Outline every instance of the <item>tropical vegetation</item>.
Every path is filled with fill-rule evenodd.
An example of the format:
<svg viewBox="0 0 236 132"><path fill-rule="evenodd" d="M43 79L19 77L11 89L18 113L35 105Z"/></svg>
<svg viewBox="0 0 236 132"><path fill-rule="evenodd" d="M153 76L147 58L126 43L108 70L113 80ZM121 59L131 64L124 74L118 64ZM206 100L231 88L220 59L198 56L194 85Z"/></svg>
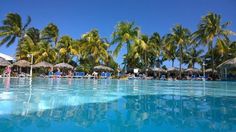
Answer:
<svg viewBox="0 0 236 132"><path fill-rule="evenodd" d="M195 68L196 63L197 64L201 65L206 62L206 67L214 69L221 63L228 59L236 57L236 42L230 40L230 35L235 35L234 31L229 31L228 26L232 23L228 22L223 23L220 15L215 13L209 13L203 17L200 21L196 31L191 31L180 24L175 25L170 32L162 36L156 32L149 36L141 32L141 28L137 26L134 22L130 22L122 21L117 24L110 38L101 37L97 29L93 29L87 33L83 34L80 38L73 38L68 35L60 35L59 29L56 24L50 23L42 29L38 29L30 25L31 21L30 17L24 22L19 14L15 13L8 13L0 26L0 46L6 45L8 47L17 42L17 49L16 54L17 60L23 59L28 60L27 54L33 54L34 58L34 63L45 61L55 64L61 62L69 63L77 67L78 70L82 70L90 73L95 65L106 65L118 70L119 66L115 60L122 48L126 48L126 52L123 57L123 63L126 71L132 68L139 68L145 70L154 67L161 67L164 61L171 61L173 68L175 60L179 60L179 76L181 79L182 67L183 63L189 67L187 68ZM206 45L209 50L204 50ZM114 50L110 47L113 46Z"/></svg>

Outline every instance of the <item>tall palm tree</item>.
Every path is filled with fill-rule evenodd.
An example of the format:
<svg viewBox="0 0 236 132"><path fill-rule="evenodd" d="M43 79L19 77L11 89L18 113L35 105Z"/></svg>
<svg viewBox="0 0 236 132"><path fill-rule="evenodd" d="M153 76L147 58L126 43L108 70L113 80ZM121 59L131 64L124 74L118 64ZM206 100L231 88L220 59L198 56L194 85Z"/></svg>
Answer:
<svg viewBox="0 0 236 132"><path fill-rule="evenodd" d="M156 65L156 59L158 59L158 64L160 61L159 62L160 58L159 58L161 54L162 50L161 51L162 47L162 39L159 33L156 32L152 34L150 38L148 43L149 47L150 48L148 48L150 52L148 53L151 53L149 57L151 62L151 65L155 65L154 64ZM160 67L160 64L159 65Z"/></svg>
<svg viewBox="0 0 236 132"><path fill-rule="evenodd" d="M177 25L172 29L171 38L171 42L172 42L176 45L178 46L179 57L180 63L180 67L179 65L180 69L179 74L180 79L182 78L181 76L182 72L182 68L183 58L184 49L187 45L192 43L191 40L191 33L188 29L181 26L181 25Z"/></svg>
<svg viewBox="0 0 236 132"><path fill-rule="evenodd" d="M17 39L19 39L18 42L24 37L25 33L25 32L31 21L31 19L28 15L26 23L24 25L23 23L20 15L16 13L9 13L3 21L3 25L1 26L0 27L0 37L4 37L3 38L0 42L0 46L3 46L1 45L6 44L7 47L11 46L16 40Z"/></svg>
<svg viewBox="0 0 236 132"><path fill-rule="evenodd" d="M140 39L136 39L132 45L130 49L130 52L127 54L126 59L127 59L130 66L141 68L144 68L145 70L152 65L154 59L154 62L159 55L160 53L160 35L156 33L154 33L150 38L146 35L141 35Z"/></svg>
<svg viewBox="0 0 236 132"><path fill-rule="evenodd" d="M115 30L112 35L112 44L118 44L113 52L113 56L116 57L117 57L120 51L123 46L126 46L127 52L128 54L130 51L131 47L131 43L133 43L135 39L138 39L140 31L140 29L133 23L135 22L121 22L116 25ZM128 59L126 54L125 56L124 61L124 68L126 69L128 68L130 63L131 63L129 57Z"/></svg>
<svg viewBox="0 0 236 132"><path fill-rule="evenodd" d="M174 62L176 58L177 54L176 55L177 45L176 47L175 43L172 42L171 36L173 35L170 34L166 34L168 35L164 36L163 41L163 45L162 47L164 58L168 60L171 60L172 64L172 67L174 67Z"/></svg>
<svg viewBox="0 0 236 132"><path fill-rule="evenodd" d="M125 45L126 43L127 47L127 53L129 52L131 45L132 41L133 41L138 38L140 30L137 26L135 26L134 22L121 22L117 24L115 30L112 35L112 44L118 44L113 53L114 56L116 57L120 51L124 44Z"/></svg>
<svg viewBox="0 0 236 132"><path fill-rule="evenodd" d="M81 46L80 47L80 51L82 58L91 58L91 60L89 60L94 62L94 65L99 65L102 61L103 63L108 59L109 55L107 51L107 50L109 47L109 46L108 42L104 39L100 38L99 34L97 30L93 30L83 35L80 41Z"/></svg>
<svg viewBox="0 0 236 132"><path fill-rule="evenodd" d="M144 35L142 35L140 39L135 40L133 45L130 48L130 50L128 54L127 55L127 59L129 60L128 62L129 64L134 66L137 67L136 63L141 63L142 67L146 68L148 64L148 60L147 56L148 57L147 53L149 49L147 44L149 40L148 36ZM141 68L140 66L139 68Z"/></svg>
<svg viewBox="0 0 236 132"><path fill-rule="evenodd" d="M36 63L43 61L49 62L51 63L55 63L57 58L55 49L53 48L49 42L45 41L40 41L37 46L38 47L36 51L34 51L33 56L34 54L35 62Z"/></svg>
<svg viewBox="0 0 236 132"><path fill-rule="evenodd" d="M78 55L79 51L77 50L79 50L78 46L78 42L72 39L71 37L67 36L62 36L58 42L56 46L56 48L59 52L60 56L60 61L61 59L64 63L65 62L69 63L75 55Z"/></svg>
<svg viewBox="0 0 236 132"><path fill-rule="evenodd" d="M40 31L38 29L34 28L29 28L26 32L23 38L22 38L20 42L17 46L16 55L16 57L18 60L21 59L29 60L30 62L30 58L27 57L28 54L33 54L36 50L37 52L38 48L37 46L40 41Z"/></svg>
<svg viewBox="0 0 236 132"><path fill-rule="evenodd" d="M223 38L224 39L227 38L228 35L235 34L231 31L226 29L230 22L226 22L222 24L221 17L220 15L213 13L208 13L206 16L202 17L201 21L198 27L198 29L194 34L195 40L197 40L200 44L204 44L208 45L208 51L211 51L211 55L212 71L212 75L215 68L214 55L214 50L213 52L214 46L214 44L213 43L215 39L216 45L221 43Z"/></svg>
<svg viewBox="0 0 236 132"><path fill-rule="evenodd" d="M53 23L49 23L42 31L41 33L42 37L42 39L46 40L50 42L53 42L54 44L55 47L58 41L59 35L59 31L58 27L54 24Z"/></svg>

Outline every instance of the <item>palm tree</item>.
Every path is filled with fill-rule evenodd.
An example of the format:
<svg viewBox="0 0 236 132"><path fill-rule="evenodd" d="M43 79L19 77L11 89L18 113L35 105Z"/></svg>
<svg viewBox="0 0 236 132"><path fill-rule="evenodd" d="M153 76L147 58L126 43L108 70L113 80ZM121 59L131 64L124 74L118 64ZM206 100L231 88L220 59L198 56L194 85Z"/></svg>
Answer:
<svg viewBox="0 0 236 132"><path fill-rule="evenodd" d="M184 57L184 63L188 64L188 68L195 68L195 64L197 63L201 64L202 62L201 56L204 51L204 50L201 49L199 50L198 51L196 46L194 46L189 49L187 51Z"/></svg>
<svg viewBox="0 0 236 132"><path fill-rule="evenodd" d="M140 39L135 40L133 45L130 48L130 50L127 55L127 57L128 61L129 59L128 64L135 66L133 67L137 67L137 65L135 64L141 63L142 66L146 69L146 68L148 64L148 60L147 56L149 48L148 49L148 44L147 44L149 40L148 36L144 35L142 35ZM140 66L139 68L141 68Z"/></svg>
<svg viewBox="0 0 236 132"><path fill-rule="evenodd" d="M134 22L121 22L119 23L118 23L115 29L115 30L112 35L112 44L118 44L113 53L114 56L116 57L120 51L123 46L123 45L127 44L127 52L129 52L131 45L132 41L133 41L138 38L140 30L139 29L137 26L135 26Z"/></svg>
<svg viewBox="0 0 236 132"><path fill-rule="evenodd" d="M26 56L29 54L33 54L36 50L37 52L38 48L37 46L40 41L40 31L38 29L34 28L29 28L26 32L24 36L21 40L19 44L17 46L16 58L19 60L19 59L23 59L28 60L30 61L28 57Z"/></svg>
<svg viewBox="0 0 236 132"><path fill-rule="evenodd" d="M163 41L163 48L162 46L163 51L163 55L165 59L170 60L171 60L172 64L172 67L174 67L174 60L176 59L177 53L176 55L177 47L172 41L171 38L172 35L170 34L166 34L168 35L164 36Z"/></svg>
<svg viewBox="0 0 236 132"><path fill-rule="evenodd" d="M230 47L229 52L229 57L228 55L229 59L235 57L236 57L236 41L232 41L234 42L230 42L229 49Z"/></svg>
<svg viewBox="0 0 236 132"><path fill-rule="evenodd" d="M52 48L50 43L46 41L40 41L38 44L38 50L33 53L35 57L35 63L37 63L43 61L49 62L51 63L55 63L57 58L55 49Z"/></svg>
<svg viewBox="0 0 236 132"><path fill-rule="evenodd" d="M215 68L214 59L214 53L213 48L214 50L214 45L213 43L215 39L216 41L216 45L221 44L222 40L222 39L226 39L228 35L234 34L232 31L228 30L226 30L227 26L231 23L230 22L226 22L222 24L221 20L221 16L217 14L213 13L208 13L206 16L202 17L201 21L198 27L198 29L194 34L195 40L197 40L200 44L204 44L208 45L208 51L211 51L211 55L212 69L212 75Z"/></svg>
<svg viewBox="0 0 236 132"><path fill-rule="evenodd" d="M124 45L126 45L127 53L129 53L131 47L131 43L133 43L135 39L138 39L140 31L140 29L133 23L135 22L121 22L117 24L115 30L112 35L112 44L118 44L113 52L113 56L116 57L117 57L121 49ZM125 56L124 61L124 68L126 69L128 68L130 63L131 63L129 57L128 59L126 54Z"/></svg>
<svg viewBox="0 0 236 132"><path fill-rule="evenodd" d="M149 39L149 37L145 35L141 35L140 39L136 39L132 45L130 49L130 51L127 55L126 58L128 61L129 66L137 67L140 68L144 68L145 70L153 64L153 59L155 62L156 58L157 57L158 57L160 53L160 35L156 33L154 33Z"/></svg>
<svg viewBox="0 0 236 132"><path fill-rule="evenodd" d="M16 13L9 13L3 21L3 26L0 27L0 37L4 37L3 38L0 42L0 46L3 46L1 45L6 44L7 47L11 46L15 41L17 38L19 39L18 42L24 37L25 33L25 32L31 21L31 17L30 19L29 15L25 24L22 23L22 20L20 15Z"/></svg>
<svg viewBox="0 0 236 132"><path fill-rule="evenodd" d="M103 62L103 63L108 59L109 55L107 51L107 50L109 47L109 46L108 42L104 39L100 38L99 34L97 30L93 30L83 35L80 41L81 47L80 45L80 50L82 58L91 58L91 62L93 61L95 66L96 65L97 65Z"/></svg>
<svg viewBox="0 0 236 132"><path fill-rule="evenodd" d="M171 40L169 41L174 42L172 43L178 46L179 57L180 63L180 71L179 76L181 80L182 69L183 57L184 48L188 45L186 44L190 44L192 43L191 40L191 35L190 31L186 28L185 28L180 25L176 25L172 30L171 36L170 38Z"/></svg>
<svg viewBox="0 0 236 132"><path fill-rule="evenodd" d="M18 60L20 59L24 59L30 61L28 57L26 56L29 54L33 54L34 58L34 63L39 63L37 62L45 61L49 62L54 63L56 59L56 53L54 49L52 48L50 43L46 41L42 40L41 40L40 36L40 32L38 29L34 28L29 28L26 32L25 36L23 38L20 42L20 43L17 48L16 56Z"/></svg>
<svg viewBox="0 0 236 132"><path fill-rule="evenodd" d="M151 53L149 57L151 62L151 66L152 65L156 64L156 59L158 59L158 63L160 63L160 58L159 58L161 54L162 50L161 51L162 47L162 39L159 33L156 32L152 34L150 38L148 43L149 47L148 50L149 48L150 53ZM160 64L159 65L160 67Z"/></svg>
<svg viewBox="0 0 236 132"><path fill-rule="evenodd" d="M42 31L41 33L42 37L42 39L46 40L50 42L54 42L54 46L56 46L59 36L59 31L58 27L54 24L53 23L49 23Z"/></svg>
<svg viewBox="0 0 236 132"><path fill-rule="evenodd" d="M71 37L67 36L62 36L58 42L56 46L56 48L59 52L60 56L59 58L64 62L65 62L69 63L75 55L78 55L79 51L78 42L72 39Z"/></svg>

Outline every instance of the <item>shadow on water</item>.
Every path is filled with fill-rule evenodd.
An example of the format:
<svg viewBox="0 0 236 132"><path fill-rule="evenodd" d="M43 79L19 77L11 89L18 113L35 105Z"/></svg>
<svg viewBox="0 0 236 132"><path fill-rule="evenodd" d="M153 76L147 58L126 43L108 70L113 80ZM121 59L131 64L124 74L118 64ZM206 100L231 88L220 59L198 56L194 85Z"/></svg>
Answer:
<svg viewBox="0 0 236 132"><path fill-rule="evenodd" d="M73 131L121 131L125 132L142 131L216 131L232 131L236 130L236 97L230 97L216 98L208 97L194 97L170 95L141 95L137 96L128 96L121 98L121 99L106 103L93 103L74 106L69 106L53 109L29 113L26 115L0 115L0 128L1 132L22 131L64 131L68 130Z"/></svg>

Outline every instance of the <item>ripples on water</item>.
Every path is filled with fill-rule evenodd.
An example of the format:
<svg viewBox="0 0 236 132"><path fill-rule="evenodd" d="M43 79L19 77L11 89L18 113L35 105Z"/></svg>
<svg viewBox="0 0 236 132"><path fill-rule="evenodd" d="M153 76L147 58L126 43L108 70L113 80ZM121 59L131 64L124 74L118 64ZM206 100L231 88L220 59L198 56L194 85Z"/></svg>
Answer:
<svg viewBox="0 0 236 132"><path fill-rule="evenodd" d="M168 81L146 80L95 80L61 79L42 79L36 78L31 81L27 79L12 79L6 78L0 80L0 131L67 131L128 131L182 131L236 131L236 82L214 82L192 81Z"/></svg>

